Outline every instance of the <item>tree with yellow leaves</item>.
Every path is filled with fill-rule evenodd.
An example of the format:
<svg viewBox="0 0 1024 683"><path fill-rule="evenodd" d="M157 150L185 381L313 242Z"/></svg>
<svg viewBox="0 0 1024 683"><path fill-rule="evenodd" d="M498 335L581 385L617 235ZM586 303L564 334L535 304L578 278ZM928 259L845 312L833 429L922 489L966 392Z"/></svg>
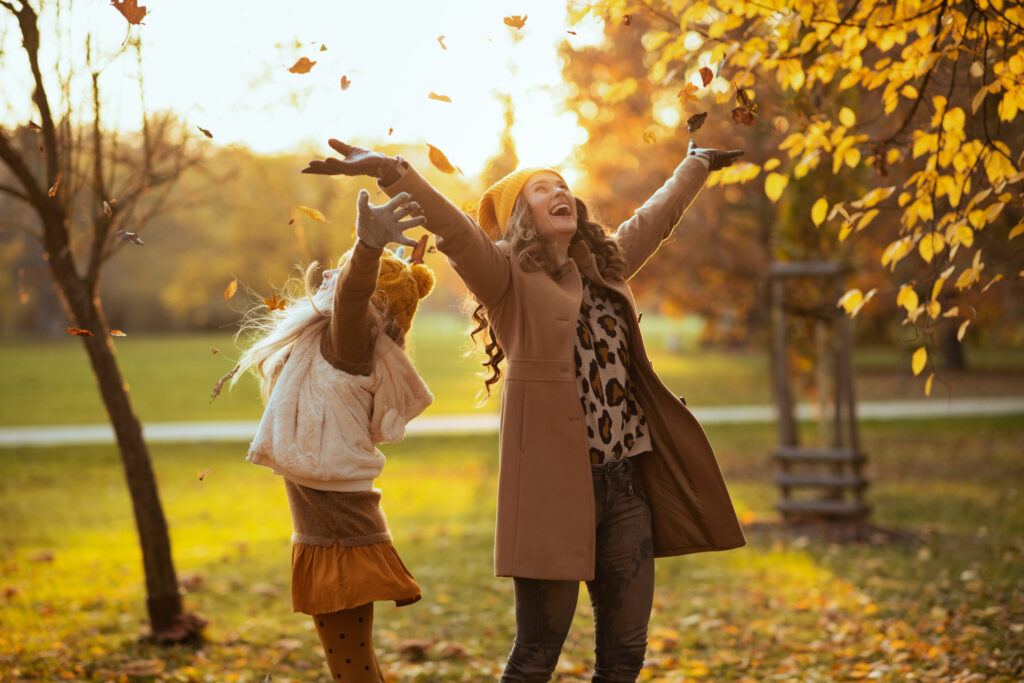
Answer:
<svg viewBox="0 0 1024 683"><path fill-rule="evenodd" d="M895 299L905 323L923 335L912 363L916 375L928 368L928 338L942 319L956 318L961 339L980 307L1000 295L1019 297L1024 273L1022 202L1024 147L1024 7L1001 0L908 0L904 1L712 0L610 0L589 5L570 6L570 23L590 13L604 14L606 21L622 24L626 15L648 16L650 25L643 37L648 81L666 92L680 91L683 101L695 97L684 85L703 86L700 68L711 68L714 78L694 104L725 113L741 91L753 97L754 121L762 149L773 147L779 152L765 162L740 165L719 173L709 185L752 182L763 173L764 193L771 202L783 202L796 185L823 190L799 219L836 232L837 244L865 230L884 243L875 268L893 273L892 286L850 291L838 302L853 316L877 294ZM822 178L829 173L841 181L840 190L826 190Z"/></svg>

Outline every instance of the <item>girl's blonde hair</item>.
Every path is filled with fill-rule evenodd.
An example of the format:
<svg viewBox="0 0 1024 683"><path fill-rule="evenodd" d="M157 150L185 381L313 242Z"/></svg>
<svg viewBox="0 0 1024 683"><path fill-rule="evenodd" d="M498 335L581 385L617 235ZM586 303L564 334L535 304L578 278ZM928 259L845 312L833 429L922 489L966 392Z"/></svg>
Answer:
<svg viewBox="0 0 1024 683"><path fill-rule="evenodd" d="M511 244L513 256L518 258L521 266L526 271L542 270L555 280L561 279L569 268L568 263L558 265L548 244L539 232L531 208L521 193L517 198L512 210L504 237ZM577 229L571 240L571 244L583 241L595 256L598 270L605 279L625 280L627 265L616 242L608 236L606 229L597 222L590 220L589 211L582 200L575 198L577 213ZM476 346L482 346L487 359L482 364L488 374L484 377L484 390L480 395L481 403L490 395L492 385L498 382L502 374L500 365L506 357L490 325L484 306L470 295L470 303L474 306L471 314L474 325L470 332L470 336Z"/></svg>
<svg viewBox="0 0 1024 683"><path fill-rule="evenodd" d="M286 303L283 309L272 310L261 304L252 308L244 314L236 339L245 336L253 339L238 361L237 369L231 380L232 388L241 375L251 369L260 380L260 393L264 404L268 401L274 386L291 352L296 345L308 341L313 337L319 340L329 325L332 314L336 287L348 270L350 251L339 260L339 271L332 279L331 286L322 289L314 285L313 279L319 264L316 260L302 270L302 276L290 278L285 284L283 296ZM375 333L382 330L400 346L404 346L405 331L393 318L381 310L381 304L375 298L371 299L369 307L375 324Z"/></svg>

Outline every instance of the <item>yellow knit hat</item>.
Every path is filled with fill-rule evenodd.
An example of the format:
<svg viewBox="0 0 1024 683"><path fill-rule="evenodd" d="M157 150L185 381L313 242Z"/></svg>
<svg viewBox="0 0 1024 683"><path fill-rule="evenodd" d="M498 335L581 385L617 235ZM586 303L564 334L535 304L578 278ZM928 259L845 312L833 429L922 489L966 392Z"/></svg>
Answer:
<svg viewBox="0 0 1024 683"><path fill-rule="evenodd" d="M551 168L537 167L529 167L514 171L503 178L486 190L480 199L478 213L478 222L488 236L493 240L499 240L504 234L516 200L527 180L533 175L540 172L551 172L562 178L561 174Z"/></svg>
<svg viewBox="0 0 1024 683"><path fill-rule="evenodd" d="M435 276L430 268L422 264L410 265L396 257L390 250L384 248L380 263L380 268L375 292L373 296L402 327L407 333L410 328L419 300L427 296L434 286Z"/></svg>

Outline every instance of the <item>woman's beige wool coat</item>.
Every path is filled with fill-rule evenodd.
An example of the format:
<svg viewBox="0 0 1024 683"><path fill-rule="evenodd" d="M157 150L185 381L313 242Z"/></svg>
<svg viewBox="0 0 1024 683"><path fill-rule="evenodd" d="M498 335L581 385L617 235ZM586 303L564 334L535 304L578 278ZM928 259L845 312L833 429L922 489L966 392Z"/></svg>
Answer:
<svg viewBox="0 0 1024 683"><path fill-rule="evenodd" d="M582 275L609 289L628 305L632 378L650 428L654 452L638 459L651 506L655 557L737 548L745 542L714 453L700 425L682 402L659 380L645 351L630 290L623 280L604 280L587 245L577 242L570 248L570 270L558 281L541 271L524 271L506 241L492 242L475 221L443 197L412 168L403 163L400 178L383 190L391 196L407 191L422 208L427 221L425 227L437 236L437 246L483 305L507 360L501 405L499 478L494 562L496 576L586 581L594 578L596 523L587 433L577 387L573 357L576 322L582 298ZM708 172L702 162L689 157L679 165L670 179L613 234L627 263L627 279L636 273L667 238L707 179Z"/></svg>

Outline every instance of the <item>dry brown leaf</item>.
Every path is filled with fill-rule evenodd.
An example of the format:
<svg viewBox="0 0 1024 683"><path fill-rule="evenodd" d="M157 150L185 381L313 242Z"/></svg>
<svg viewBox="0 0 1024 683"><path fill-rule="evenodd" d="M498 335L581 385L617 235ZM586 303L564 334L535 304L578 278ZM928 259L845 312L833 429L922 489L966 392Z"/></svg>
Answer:
<svg viewBox="0 0 1024 683"><path fill-rule="evenodd" d="M424 233L419 239L416 246L412 250L409 261L410 265L422 264L423 258L427 250L427 244L430 236Z"/></svg>
<svg viewBox="0 0 1024 683"><path fill-rule="evenodd" d="M525 24L528 15L511 15L513 16L504 17L504 23L509 26L515 29L522 29Z"/></svg>
<svg viewBox="0 0 1024 683"><path fill-rule="evenodd" d="M388 136L392 135L394 131L393 127L389 127L388 132Z"/></svg>
<svg viewBox="0 0 1024 683"><path fill-rule="evenodd" d="M443 173L450 174L461 171L454 167L443 152L439 149L428 143L429 153L429 159L434 166Z"/></svg>
<svg viewBox="0 0 1024 683"><path fill-rule="evenodd" d="M218 380L212 391L210 401L212 402L219 394L225 382L229 381L239 370L239 366L237 364L234 368Z"/></svg>
<svg viewBox="0 0 1024 683"><path fill-rule="evenodd" d="M93 336L93 334L90 330L74 327L67 327L66 330L68 334L75 336Z"/></svg>
<svg viewBox="0 0 1024 683"><path fill-rule="evenodd" d="M699 69L699 73L701 77L703 86L706 87L714 79L714 75L712 71L709 67L705 66Z"/></svg>
<svg viewBox="0 0 1024 683"><path fill-rule="evenodd" d="M281 299L275 294L268 298L264 298L263 301L270 311L279 310L285 310L287 303L287 299Z"/></svg>
<svg viewBox="0 0 1024 683"><path fill-rule="evenodd" d="M60 174L59 173L53 185L49 188L48 192L48 196L52 198L56 196L61 180Z"/></svg>
<svg viewBox="0 0 1024 683"><path fill-rule="evenodd" d="M202 127L197 125L197 128L208 138L213 138L212 133L208 130Z"/></svg>
<svg viewBox="0 0 1024 683"><path fill-rule="evenodd" d="M293 66L288 69L290 73L303 74L308 73L317 62L316 61L312 61L305 57L300 57Z"/></svg>
<svg viewBox="0 0 1024 683"><path fill-rule="evenodd" d="M633 18L631 14L624 14L623 17L623 25L627 27L630 27L632 22L632 18Z"/></svg>
<svg viewBox="0 0 1024 683"><path fill-rule="evenodd" d="M340 86L343 91L348 89L350 86L352 81L346 77L348 76L343 75L340 80Z"/></svg>
<svg viewBox="0 0 1024 683"><path fill-rule="evenodd" d="M129 24L140 25L147 12L146 6L139 6L136 0L111 0L111 4L116 10L122 14Z"/></svg>
<svg viewBox="0 0 1024 683"><path fill-rule="evenodd" d="M686 83L682 89L676 94L682 104L686 104L688 101L697 99L696 94L699 89L694 83Z"/></svg>
<svg viewBox="0 0 1024 683"><path fill-rule="evenodd" d="M129 232L121 230L116 233L118 237L126 241L134 243L142 247L144 244L143 240L140 239L137 234L133 232Z"/></svg>
<svg viewBox="0 0 1024 683"><path fill-rule="evenodd" d="M428 97L433 100L450 103L452 102L451 98L445 95L438 94L432 91L431 90Z"/></svg>
<svg viewBox="0 0 1024 683"><path fill-rule="evenodd" d="M234 296L237 291L238 286L237 279L233 279L226 288L223 293L225 300L229 300Z"/></svg>
<svg viewBox="0 0 1024 683"><path fill-rule="evenodd" d="M206 477L212 470L212 468L208 468L208 469L201 471L198 472L198 477L199 481L203 481Z"/></svg>
<svg viewBox="0 0 1024 683"><path fill-rule="evenodd" d="M325 44L321 44L321 46L319 50L320 52L327 51L327 48Z"/></svg>

